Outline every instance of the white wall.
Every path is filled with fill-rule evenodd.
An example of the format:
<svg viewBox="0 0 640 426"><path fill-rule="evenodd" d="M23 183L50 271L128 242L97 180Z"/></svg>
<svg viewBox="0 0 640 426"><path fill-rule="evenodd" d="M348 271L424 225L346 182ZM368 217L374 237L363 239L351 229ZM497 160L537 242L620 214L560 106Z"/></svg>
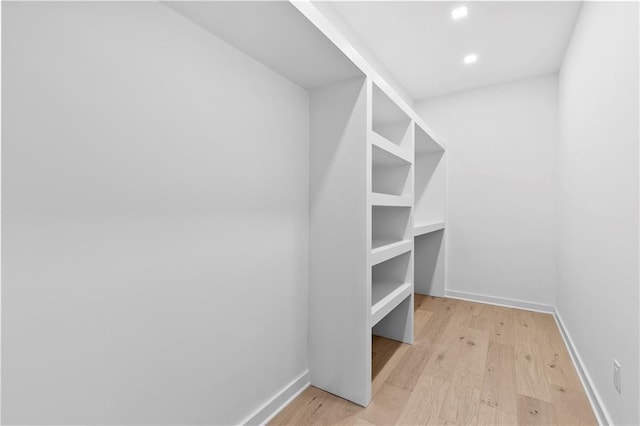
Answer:
<svg viewBox="0 0 640 426"><path fill-rule="evenodd" d="M435 133L444 137L447 145L447 289L461 295L468 293L496 299L513 299L531 303L533 307L546 308L538 305L553 305L555 289L554 187L555 149L557 138L557 77L545 76L451 95L427 99L417 103L416 110Z"/></svg>
<svg viewBox="0 0 640 426"><path fill-rule="evenodd" d="M2 419L5 424L227 424L239 422L307 368L307 243L308 93L158 3L3 3L3 146Z"/></svg>
<svg viewBox="0 0 640 426"><path fill-rule="evenodd" d="M632 3L585 2L561 68L559 83L560 141L558 149L559 193L559 250L557 308L598 394L614 424L629 425L640 423L639 407L638 340L639 332L638 258L639 212L638 203L639 156L638 121L638 4ZM622 393L618 394L613 385L613 358L622 364Z"/></svg>

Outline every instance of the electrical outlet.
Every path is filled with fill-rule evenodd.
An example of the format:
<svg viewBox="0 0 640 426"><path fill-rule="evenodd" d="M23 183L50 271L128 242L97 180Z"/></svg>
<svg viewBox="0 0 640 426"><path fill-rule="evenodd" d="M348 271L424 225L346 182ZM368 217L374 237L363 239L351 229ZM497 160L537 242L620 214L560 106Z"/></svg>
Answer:
<svg viewBox="0 0 640 426"><path fill-rule="evenodd" d="M620 363L616 360L614 358L614 373L613 377L614 385L619 394L620 392L621 394L621 367Z"/></svg>

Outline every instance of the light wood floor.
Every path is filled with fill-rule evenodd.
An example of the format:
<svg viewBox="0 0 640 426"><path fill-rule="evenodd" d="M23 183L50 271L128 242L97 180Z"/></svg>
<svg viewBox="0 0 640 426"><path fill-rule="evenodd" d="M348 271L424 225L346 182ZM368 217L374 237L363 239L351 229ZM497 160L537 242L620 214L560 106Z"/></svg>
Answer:
<svg viewBox="0 0 640 426"><path fill-rule="evenodd" d="M415 295L415 345L408 345L373 336L372 401L366 409L313 387L308 388L271 421L271 425L340 424L347 425L417 425L421 424L438 425L597 425L596 420L554 320L551 315L458 300Z"/></svg>

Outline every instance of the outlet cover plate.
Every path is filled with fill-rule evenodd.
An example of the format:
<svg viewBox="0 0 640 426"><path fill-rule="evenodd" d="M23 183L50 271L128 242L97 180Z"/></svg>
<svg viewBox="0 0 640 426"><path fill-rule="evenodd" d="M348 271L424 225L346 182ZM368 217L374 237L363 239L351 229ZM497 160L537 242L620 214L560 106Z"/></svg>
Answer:
<svg viewBox="0 0 640 426"><path fill-rule="evenodd" d="M620 392L621 394L621 367L620 363L616 360L614 358L614 378L613 376L614 385L619 394Z"/></svg>

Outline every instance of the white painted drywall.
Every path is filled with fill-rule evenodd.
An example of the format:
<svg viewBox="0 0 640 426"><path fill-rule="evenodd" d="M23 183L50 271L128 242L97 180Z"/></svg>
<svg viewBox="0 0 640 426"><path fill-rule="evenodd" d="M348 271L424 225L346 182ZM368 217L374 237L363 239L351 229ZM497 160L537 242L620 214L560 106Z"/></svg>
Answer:
<svg viewBox="0 0 640 426"><path fill-rule="evenodd" d="M339 32L351 45L375 70L380 76L398 95L404 101L410 106L414 107L414 98L409 95L405 87L389 70L389 64L380 61L371 51L370 46L363 42L360 35L349 25L342 14L337 10L335 2L321 0L321 1L312 0L313 5Z"/></svg>
<svg viewBox="0 0 640 426"><path fill-rule="evenodd" d="M308 93L158 3L113 2L23 3L3 3L3 157L2 407L4 424L232 424L240 421L307 369L307 249Z"/></svg>
<svg viewBox="0 0 640 426"><path fill-rule="evenodd" d="M639 179L638 88L638 3L585 2L562 66L559 79L560 140L558 148L559 201L559 246L557 308L587 372L612 422L619 425L640 424L639 406L638 339L640 324L638 286ZM622 364L622 393L618 394L613 385L613 358Z"/></svg>
<svg viewBox="0 0 640 426"><path fill-rule="evenodd" d="M557 77L550 75L421 101L415 106L419 114L436 134L443 135L447 144L447 291L505 299L513 299L543 305L553 305L555 288L554 191L554 155L557 138Z"/></svg>

